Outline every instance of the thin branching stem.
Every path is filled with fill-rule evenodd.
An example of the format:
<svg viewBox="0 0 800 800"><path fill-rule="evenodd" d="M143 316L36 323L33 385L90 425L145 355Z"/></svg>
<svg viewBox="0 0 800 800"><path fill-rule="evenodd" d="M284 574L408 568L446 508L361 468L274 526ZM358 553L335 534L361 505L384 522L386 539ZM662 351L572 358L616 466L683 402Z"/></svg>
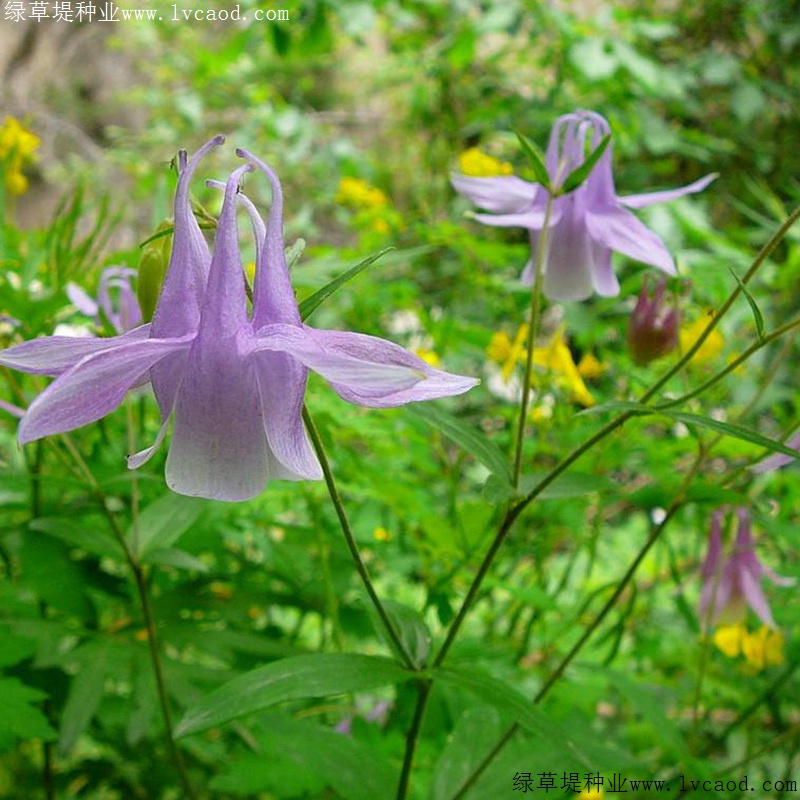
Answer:
<svg viewBox="0 0 800 800"><path fill-rule="evenodd" d="M321 439L308 409L304 406L303 419L314 449L320 462L328 492L336 512L348 548L362 582L387 634L395 649L409 669L417 671L417 666L403 643L378 595L366 566L362 558L329 462Z"/></svg>
<svg viewBox="0 0 800 800"><path fill-rule="evenodd" d="M554 198L550 192L545 212L543 227L538 239L535 256L534 277L531 293L530 312L530 322L527 340L526 362L522 386L522 391L513 469L513 485L517 489L521 477L522 461L533 366L535 345L538 333L541 311L542 279L549 241L548 230L553 208Z"/></svg>

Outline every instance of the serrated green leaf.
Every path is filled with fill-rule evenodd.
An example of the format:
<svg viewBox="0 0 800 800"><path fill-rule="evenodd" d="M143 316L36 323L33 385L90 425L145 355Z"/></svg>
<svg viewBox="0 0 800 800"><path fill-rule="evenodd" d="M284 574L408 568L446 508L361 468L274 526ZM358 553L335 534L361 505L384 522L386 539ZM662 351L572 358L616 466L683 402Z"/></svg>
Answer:
<svg viewBox="0 0 800 800"><path fill-rule="evenodd" d="M388 252L395 248L387 247L363 260L330 282L299 304L299 310L301 319L305 320L331 295Z"/></svg>
<svg viewBox="0 0 800 800"><path fill-rule="evenodd" d="M15 738L28 739L40 738L46 740L56 739L56 734L42 711L35 705L46 696L44 692L27 686L15 678L0 678L0 698L2 698L2 713L0 713L0 745L4 746Z"/></svg>
<svg viewBox="0 0 800 800"><path fill-rule="evenodd" d="M587 178L607 148L611 139L611 134L606 134L598 145L590 154L581 165L567 175L559 190L558 194L567 194L578 188Z"/></svg>
<svg viewBox="0 0 800 800"><path fill-rule="evenodd" d="M176 729L176 737L180 737L226 723L285 701L342 694L393 684L411 679L415 675L405 670L393 659L355 654L315 654L297 656L277 661L247 673L221 686L188 712Z"/></svg>
<svg viewBox="0 0 800 800"><path fill-rule="evenodd" d="M412 415L423 420L477 458L491 472L511 485L512 481L511 471L505 457L500 449L480 432L439 407L429 404L406 405L406 411Z"/></svg>
<svg viewBox="0 0 800 800"><path fill-rule="evenodd" d="M543 153L535 143L523 134L515 131L517 137L528 161L533 170L537 182L550 192L552 190L549 173L548 173Z"/></svg>
<svg viewBox="0 0 800 800"><path fill-rule="evenodd" d="M763 338L764 332L764 325L763 316L755 300L752 295L731 266L729 270L739 286L745 297L751 309L754 319L759 339Z"/></svg>
<svg viewBox="0 0 800 800"><path fill-rule="evenodd" d="M203 499L170 493L164 495L142 511L136 524L131 526L126 537L131 547L140 558L145 556L150 550L167 549L183 535L195 522L206 505Z"/></svg>

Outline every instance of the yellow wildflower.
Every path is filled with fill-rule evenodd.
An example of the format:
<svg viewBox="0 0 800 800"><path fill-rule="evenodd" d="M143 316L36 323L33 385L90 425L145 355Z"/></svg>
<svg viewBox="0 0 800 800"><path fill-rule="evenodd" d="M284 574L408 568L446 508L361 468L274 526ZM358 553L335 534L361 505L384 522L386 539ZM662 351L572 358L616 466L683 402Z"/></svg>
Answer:
<svg viewBox="0 0 800 800"><path fill-rule="evenodd" d="M781 633L770 628L763 624L760 629L752 634L748 633L745 637L742 644L742 652L748 663L757 670L762 670L767 666L777 666L782 664L784 660L783 651L784 639Z"/></svg>
<svg viewBox="0 0 800 800"><path fill-rule="evenodd" d="M378 541L387 542L392 538L392 534L383 527L377 527L373 533L373 537Z"/></svg>
<svg viewBox="0 0 800 800"><path fill-rule="evenodd" d="M28 189L28 181L22 171L24 164L32 160L33 154L40 144L40 139L35 134L28 130L15 118L8 116L0 129L0 162L3 166L5 190L12 195L21 195Z"/></svg>
<svg viewBox="0 0 800 800"><path fill-rule="evenodd" d="M441 368L441 361L438 355L434 351L419 347L412 350L416 355L431 366L435 368Z"/></svg>
<svg viewBox="0 0 800 800"><path fill-rule="evenodd" d="M513 166L509 163L503 162L483 152L474 146L462 152L459 156L459 170L463 175L475 177L491 177L513 175Z"/></svg>
<svg viewBox="0 0 800 800"><path fill-rule="evenodd" d="M585 353L582 357L577 366L578 371L581 376L586 379L591 380L600 376L607 370L607 365L601 362L591 353Z"/></svg>
<svg viewBox="0 0 800 800"><path fill-rule="evenodd" d="M527 350L525 346L529 329L527 323L523 323L518 329L513 342L504 330L493 334L486 352L490 359L501 366L504 382L508 382L517 363L523 363L527 356Z"/></svg>
<svg viewBox="0 0 800 800"><path fill-rule="evenodd" d="M724 349L724 339L719 329L715 328L691 359L690 364L702 365L714 361ZM710 315L699 318L681 329L679 335L681 352L686 352L698 339L707 326Z"/></svg>
<svg viewBox="0 0 800 800"><path fill-rule="evenodd" d="M372 186L365 180L347 177L340 179L338 190L334 200L338 203L356 209L374 209L388 205L388 199L384 192L377 188Z"/></svg>
<svg viewBox="0 0 800 800"><path fill-rule="evenodd" d="M554 379L554 383L564 389L568 390L575 401L586 407L593 406L596 401L587 388L564 339L562 327L555 332L549 344L544 347L534 348L533 357L533 364L550 372Z"/></svg>
<svg viewBox="0 0 800 800"><path fill-rule="evenodd" d="M605 797L602 789L598 787L592 787L583 790L578 797L579 797L579 800L590 800Z"/></svg>
<svg viewBox="0 0 800 800"><path fill-rule="evenodd" d="M741 653L744 640L747 635L747 630L743 624L737 623L738 624L722 626L717 629L712 637L712 641L723 654L730 658L737 658Z"/></svg>

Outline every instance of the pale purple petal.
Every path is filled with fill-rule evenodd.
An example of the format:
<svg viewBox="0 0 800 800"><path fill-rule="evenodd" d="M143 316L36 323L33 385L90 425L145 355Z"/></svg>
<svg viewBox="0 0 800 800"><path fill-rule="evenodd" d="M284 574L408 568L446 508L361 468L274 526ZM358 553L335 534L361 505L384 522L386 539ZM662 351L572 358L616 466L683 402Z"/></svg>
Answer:
<svg viewBox="0 0 800 800"><path fill-rule="evenodd" d="M0 364L27 373L45 375L54 377L76 365L79 361L87 356L126 344L147 339L150 332L149 323L120 336L106 338L55 336L43 337L25 342L0 352Z"/></svg>
<svg viewBox="0 0 800 800"><path fill-rule="evenodd" d="M764 624L770 627L775 627L774 620L768 603L761 587L760 576L752 571L744 569L739 572L739 582L741 594L749 607L754 611Z"/></svg>
<svg viewBox="0 0 800 800"><path fill-rule="evenodd" d="M112 411L121 403L125 395L155 363L174 352L188 347L192 336L168 340L146 339L95 353L84 358L76 365L63 373L41 394L33 401L19 427L19 442L23 444L51 434L69 431L98 420Z"/></svg>
<svg viewBox="0 0 800 800"><path fill-rule="evenodd" d="M760 461L751 467L751 471L758 474L772 471L796 460L794 457L780 453L776 453ZM786 443L787 447L800 451L800 431L796 431L789 439ZM1 358L0 363L3 363Z"/></svg>
<svg viewBox="0 0 800 800"><path fill-rule="evenodd" d="M182 336L197 330L206 287L211 256L199 225L192 211L189 195L190 181L199 162L210 150L224 142L224 136L217 136L201 147L189 160L184 150L179 153L179 176L174 205L174 232L171 256L153 319L151 335L155 338ZM183 354L177 357L166 359L151 371L151 380L163 421L169 417L183 372Z"/></svg>
<svg viewBox="0 0 800 800"><path fill-rule="evenodd" d="M690 184L680 188L669 190L618 197L618 201L625 206L631 208L643 208L655 203L670 201L691 193L695 193L703 190L714 180L718 177L718 173L713 173Z"/></svg>
<svg viewBox="0 0 800 800"><path fill-rule="evenodd" d="M238 149L237 154L246 159L267 175L272 188L272 201L269 218L267 222L265 242L257 264L253 303L253 327L257 329L269 323L279 323L300 324L300 317L285 258L283 231L283 196L280 182L273 170L269 166L246 150Z"/></svg>
<svg viewBox="0 0 800 800"><path fill-rule="evenodd" d="M322 478L322 471L303 424L302 413L307 380L307 368L286 354L277 352L256 352L254 359L262 411L270 454L269 473L271 478L290 480L316 480Z"/></svg>
<svg viewBox="0 0 800 800"><path fill-rule="evenodd" d="M521 227L536 230L543 228L545 219L545 210L537 205L520 213L498 214L490 214L474 213L469 216L484 224L500 227ZM558 221L559 215L556 211L551 216L551 225Z"/></svg>
<svg viewBox="0 0 800 800"><path fill-rule="evenodd" d="M589 232L596 241L615 251L620 252L635 260L654 266L671 275L676 273L674 262L660 238L629 212L619 207L609 207L601 209L591 209L586 215L586 225Z"/></svg>
<svg viewBox="0 0 800 800"><path fill-rule="evenodd" d="M612 251L607 247L593 243L594 259L592 276L594 288L598 295L605 297L613 297L619 294L620 286L612 265Z"/></svg>
<svg viewBox="0 0 800 800"><path fill-rule="evenodd" d="M491 212L502 214L519 213L531 206L540 190L538 184L528 182L514 176L484 177L467 176L454 172L451 176L452 184L456 191L469 199L477 206Z"/></svg>
<svg viewBox="0 0 800 800"><path fill-rule="evenodd" d="M222 347L211 351L194 345L187 362L186 372L176 399L173 432L166 465L167 485L176 493L229 501L247 500L261 493L266 486L268 471L268 453L254 366L251 360L237 353L234 347L227 353Z"/></svg>
<svg viewBox="0 0 800 800"><path fill-rule="evenodd" d="M84 315L95 318L98 312L98 305L88 294L85 290L76 284L70 282L65 287L66 293L71 303L77 307Z"/></svg>
<svg viewBox="0 0 800 800"><path fill-rule="evenodd" d="M560 223L550 232L546 265L544 273L543 288L547 297L557 301L580 300L588 298L594 290L595 256L596 249L580 216L572 212L570 206L566 206Z"/></svg>
<svg viewBox="0 0 800 800"><path fill-rule="evenodd" d="M11 415L20 419L26 414L25 410L15 405L1 399L0 400L0 409Z"/></svg>
<svg viewBox="0 0 800 800"><path fill-rule="evenodd" d="M410 402L460 394L478 383L475 379L451 374L435 369L421 359L397 345L376 337L349 332L323 331L304 326L273 325L257 331L258 349L284 351L328 380L336 392L350 402L371 407L392 407Z"/></svg>

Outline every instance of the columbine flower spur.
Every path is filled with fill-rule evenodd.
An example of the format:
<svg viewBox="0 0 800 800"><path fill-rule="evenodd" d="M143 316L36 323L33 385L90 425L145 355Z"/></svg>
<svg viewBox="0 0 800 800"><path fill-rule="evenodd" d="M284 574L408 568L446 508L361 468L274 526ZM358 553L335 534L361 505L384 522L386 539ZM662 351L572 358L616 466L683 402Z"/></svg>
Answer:
<svg viewBox="0 0 800 800"><path fill-rule="evenodd" d="M438 370L397 345L371 335L314 329L301 322L285 259L282 227L283 201L280 183L268 166L245 150L236 153L250 162L234 171L227 180L212 257L190 208L188 184L201 157L224 140L216 136L190 159L180 153L172 256L153 321L114 338L78 341L64 337L44 337L0 352L0 363L24 371L57 377L33 402L19 425L19 442L24 443L91 423L113 411L131 388L149 379L161 411L162 425L154 445L127 459L132 469L144 463L163 440L170 417L174 417L174 428L166 466L167 484L177 493L233 501L249 499L262 491L269 478L296 480L321 478L321 470L301 420L309 368L321 374L343 399L363 406L386 407L463 393L478 381ZM236 216L239 202L249 211L256 238L256 266L252 314L248 314ZM238 191L242 175L257 168L266 174L272 187L272 206L265 226L252 203Z"/></svg>
<svg viewBox="0 0 800 800"><path fill-rule="evenodd" d="M673 260L662 241L628 210L670 200L704 189L716 176L710 175L679 189L622 197L617 196L612 171L612 157L610 143L585 181L574 191L554 198L549 229L549 254L544 264L543 291L552 300L584 300L595 292L603 297L619 294L619 284L611 264L612 251L620 252L632 259L654 266L671 275L676 272ZM475 219L487 225L527 228L530 232L532 252L536 252L540 232L544 226L549 194L542 186L513 176L477 177L453 174L451 180L456 190L490 213L473 215ZM600 115L587 110L561 116L552 128L545 159L552 186L559 187L565 177L585 161L587 141L594 148L610 131L608 122ZM522 273L523 284L532 285L535 273L532 257Z"/></svg>

